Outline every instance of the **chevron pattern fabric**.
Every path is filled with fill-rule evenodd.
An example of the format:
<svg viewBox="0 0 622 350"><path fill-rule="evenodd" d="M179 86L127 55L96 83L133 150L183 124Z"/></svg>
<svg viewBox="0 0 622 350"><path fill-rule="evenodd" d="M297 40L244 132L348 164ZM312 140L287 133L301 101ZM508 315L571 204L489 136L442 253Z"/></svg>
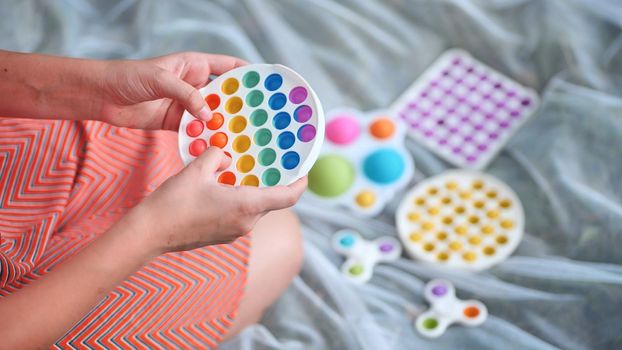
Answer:
<svg viewBox="0 0 622 350"><path fill-rule="evenodd" d="M47 121L0 118L0 298L5 297L44 275L65 259L76 253L105 231L127 211L182 167L177 151L176 133L161 131L146 131L118 128L101 122ZM250 246L250 237L246 236L231 244L211 246L190 251L166 254L155 259L117 287L52 347L61 349L126 348L215 348L232 323L244 289Z"/></svg>

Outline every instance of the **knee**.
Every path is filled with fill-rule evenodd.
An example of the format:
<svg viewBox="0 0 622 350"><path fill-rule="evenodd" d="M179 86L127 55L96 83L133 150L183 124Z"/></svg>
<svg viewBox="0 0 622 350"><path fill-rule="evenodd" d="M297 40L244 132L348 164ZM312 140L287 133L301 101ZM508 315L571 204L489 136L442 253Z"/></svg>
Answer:
<svg viewBox="0 0 622 350"><path fill-rule="evenodd" d="M264 219L263 226L267 229L263 230L269 237L264 237L270 240L271 249L275 257L279 257L280 263L287 267L287 271L291 276L292 279L300 272L304 259L303 241L300 222L296 214L290 209L275 211L268 214Z"/></svg>

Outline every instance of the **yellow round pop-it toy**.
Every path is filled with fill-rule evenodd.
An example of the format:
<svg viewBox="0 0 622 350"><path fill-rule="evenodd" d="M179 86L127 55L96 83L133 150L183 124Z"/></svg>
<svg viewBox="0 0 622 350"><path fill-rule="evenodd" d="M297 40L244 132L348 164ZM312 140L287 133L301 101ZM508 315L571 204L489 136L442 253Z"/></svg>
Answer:
<svg viewBox="0 0 622 350"><path fill-rule="evenodd" d="M420 260L441 265L476 270L486 269L504 260L512 254L522 238L524 225L524 214L521 202L515 193L505 184L491 175L473 171L457 170L449 171L421 182L409 191L400 204L396 216L399 235L408 253L413 257Z"/></svg>

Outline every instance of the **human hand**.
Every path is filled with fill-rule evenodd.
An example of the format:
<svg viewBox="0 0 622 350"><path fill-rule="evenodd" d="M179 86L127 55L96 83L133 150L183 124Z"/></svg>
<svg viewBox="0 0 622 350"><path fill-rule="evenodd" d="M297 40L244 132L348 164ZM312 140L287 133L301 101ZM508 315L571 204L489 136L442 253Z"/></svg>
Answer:
<svg viewBox="0 0 622 350"><path fill-rule="evenodd" d="M197 89L205 86L209 81L209 75L219 75L247 63L235 57L194 52L184 52L143 60L132 61L128 60L112 61L106 62L101 85L101 99L98 118L103 121L118 126L145 129L161 129L177 131L184 110L188 110L193 116L206 121L211 118L211 112Z"/></svg>
<svg viewBox="0 0 622 350"><path fill-rule="evenodd" d="M261 188L246 186L234 187L218 183L216 173L226 168L231 160L220 148L210 147L179 173L166 181L153 193L135 208L134 216L141 226L134 231L145 235L142 240L147 243L148 248L156 255L171 251L188 250L214 244L229 243L251 231L259 219L268 212L293 206L303 193L307 185L307 177L302 178L288 186L280 186Z"/></svg>

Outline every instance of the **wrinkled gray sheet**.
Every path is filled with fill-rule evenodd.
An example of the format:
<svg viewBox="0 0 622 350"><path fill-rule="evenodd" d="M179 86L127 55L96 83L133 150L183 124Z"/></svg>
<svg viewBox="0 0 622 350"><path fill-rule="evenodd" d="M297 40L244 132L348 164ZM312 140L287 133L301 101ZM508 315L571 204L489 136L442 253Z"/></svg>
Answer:
<svg viewBox="0 0 622 350"><path fill-rule="evenodd" d="M327 108L348 105L365 109L387 107L445 48L462 47L481 60L542 93L542 108L516 136L487 170L508 182L518 193L526 208L527 235L512 258L489 271L477 274L435 270L403 257L393 265L380 266L371 284L358 287L346 283L336 271L341 259L328 247L329 236L337 227L352 226L370 237L395 233L392 203L378 219L362 220L344 212L339 215L301 202L297 209L304 223L306 262L300 277L257 326L248 329L222 349L609 349L622 348L622 39L622 2L601 0L379 1L328 0L214 1L122 1L112 6L106 1L0 1L0 46L9 49L101 58L143 57L183 50L200 50L238 55L250 61L280 62L292 67L309 79ZM430 342L418 336L411 325L415 316L425 307L421 286L433 277L445 277L456 283L459 297L475 297L487 303L491 316L483 326L473 329L453 327L441 338ZM444 171L448 166L414 142L408 145L417 164L417 179Z"/></svg>

